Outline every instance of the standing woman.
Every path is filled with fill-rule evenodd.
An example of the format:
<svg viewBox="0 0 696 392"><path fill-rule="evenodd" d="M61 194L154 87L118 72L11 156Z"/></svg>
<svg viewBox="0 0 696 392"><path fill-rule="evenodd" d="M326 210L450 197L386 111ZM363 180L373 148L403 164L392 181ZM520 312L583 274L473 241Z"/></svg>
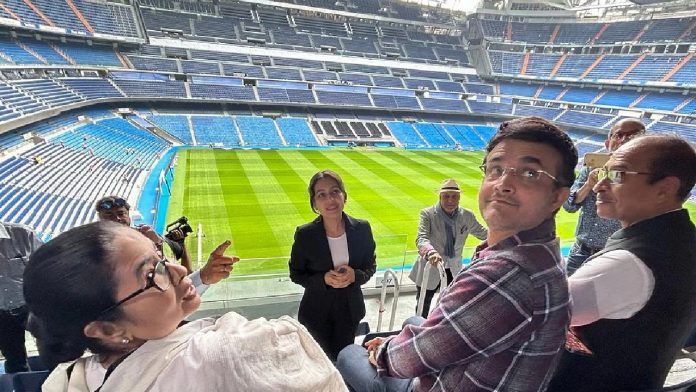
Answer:
<svg viewBox="0 0 696 392"><path fill-rule="evenodd" d="M375 244L369 223L349 216L343 212L347 196L343 182L337 173L330 170L324 170L315 174L309 182L308 191L312 210L320 215L314 220L296 229L289 265L291 280L306 289L300 304L298 317L300 322L306 327L331 359L335 360L340 350L353 342L358 323L365 316L365 306L360 286L368 281L375 271L376 267Z"/></svg>

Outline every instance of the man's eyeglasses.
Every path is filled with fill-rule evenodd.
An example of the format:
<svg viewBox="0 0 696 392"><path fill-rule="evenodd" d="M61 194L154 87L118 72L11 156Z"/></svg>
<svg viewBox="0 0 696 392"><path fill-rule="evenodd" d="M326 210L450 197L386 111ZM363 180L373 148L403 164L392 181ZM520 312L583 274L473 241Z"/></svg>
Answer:
<svg viewBox="0 0 696 392"><path fill-rule="evenodd" d="M519 169L511 167L506 168L496 165L480 165L479 168L484 174L486 180L494 181L500 178L506 174L509 174L518 178L523 182L528 183L533 183L539 181L543 174L548 177L558 184L559 182L556 177L543 170L525 169Z"/></svg>
<svg viewBox="0 0 696 392"><path fill-rule="evenodd" d="M610 140L611 139L615 139L616 140L623 139L627 141L642 135L646 132L642 130L637 130L639 131L627 132L620 133L616 133L609 135Z"/></svg>
<svg viewBox="0 0 696 392"><path fill-rule="evenodd" d="M612 184L620 184L624 182L625 176L626 174L641 175L651 175L654 173L642 172L631 171L619 170L613 170L603 167L598 171L597 177L598 183L606 178Z"/></svg>
<svg viewBox="0 0 696 392"><path fill-rule="evenodd" d="M163 259L158 261L154 269L147 274L146 279L147 283L144 287L134 292L103 311L99 314L98 318L109 312L153 287L162 292L166 291L171 286L172 282L171 275L166 264L168 260Z"/></svg>
<svg viewBox="0 0 696 392"><path fill-rule="evenodd" d="M97 209L98 211L105 210L109 210L113 208L115 208L124 207L128 205L127 201L125 199L121 198L115 198L113 199L108 199L103 201L98 204Z"/></svg>

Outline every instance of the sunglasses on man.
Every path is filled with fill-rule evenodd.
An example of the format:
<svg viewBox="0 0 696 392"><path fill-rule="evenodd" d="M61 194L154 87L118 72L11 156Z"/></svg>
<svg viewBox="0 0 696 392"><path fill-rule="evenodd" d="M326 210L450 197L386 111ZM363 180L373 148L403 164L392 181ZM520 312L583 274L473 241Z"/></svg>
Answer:
<svg viewBox="0 0 696 392"><path fill-rule="evenodd" d="M97 209L98 211L105 210L110 210L114 208L126 207L128 204L126 200L122 198L115 198L113 199L108 199L103 201L98 204Z"/></svg>

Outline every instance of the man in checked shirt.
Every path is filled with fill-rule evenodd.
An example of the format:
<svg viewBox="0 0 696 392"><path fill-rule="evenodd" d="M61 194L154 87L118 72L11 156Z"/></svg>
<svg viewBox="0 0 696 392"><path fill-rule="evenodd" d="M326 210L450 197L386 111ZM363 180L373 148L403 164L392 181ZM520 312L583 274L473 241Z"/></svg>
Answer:
<svg viewBox="0 0 696 392"><path fill-rule="evenodd" d="M356 391L544 391L556 367L569 321L569 295L558 239L555 234L555 215L568 196L577 160L577 152L570 138L556 126L541 118L527 117L504 122L488 144L482 168L484 175L479 194L479 207L489 229L487 238L476 250L471 264L457 275L451 285L441 293L439 304L420 325L408 325L396 336L374 339L366 343L367 349L354 345L346 347L339 355L337 365L348 385Z"/></svg>

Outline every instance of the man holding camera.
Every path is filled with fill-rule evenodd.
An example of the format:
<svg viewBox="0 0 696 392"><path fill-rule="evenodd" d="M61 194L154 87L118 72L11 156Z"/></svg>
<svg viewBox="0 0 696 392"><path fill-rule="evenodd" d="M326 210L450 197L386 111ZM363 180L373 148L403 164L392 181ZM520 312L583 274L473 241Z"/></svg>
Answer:
<svg viewBox="0 0 696 392"><path fill-rule="evenodd" d="M595 168L586 162L586 166L582 168L575 182L571 188L570 196L563 206L566 211L573 213L581 210L576 230L576 241L569 253L567 260L567 275L571 276L585 261L589 257L603 249L609 236L620 228L620 224L617 220L600 218L597 214L596 205L596 195L592 189L598 183L597 176L600 170L599 166L603 166L604 162L598 162ZM604 143L609 155L625 143L637 136L645 133L645 128L640 120L632 118L626 118L614 123Z"/></svg>
<svg viewBox="0 0 696 392"><path fill-rule="evenodd" d="M28 313L23 294L23 273L30 255L43 244L31 229L27 226L17 224L0 222L0 351L5 359L5 373L25 372L29 370L25 345L25 329Z"/></svg>
<svg viewBox="0 0 696 392"><path fill-rule="evenodd" d="M174 254L177 260L181 259L181 263L188 271L196 289L201 296L208 286L228 277L232 269L232 264L239 259L235 256L233 261L228 258L209 259L205 266L199 270L192 271L191 262L184 243L186 233L180 228L176 228L163 237L158 234L151 226L144 224L133 227L147 237L162 251L165 242ZM104 221L108 220L131 227L130 205L124 198L117 196L107 196L98 200L95 205L99 220ZM225 248L231 243L226 240Z"/></svg>

